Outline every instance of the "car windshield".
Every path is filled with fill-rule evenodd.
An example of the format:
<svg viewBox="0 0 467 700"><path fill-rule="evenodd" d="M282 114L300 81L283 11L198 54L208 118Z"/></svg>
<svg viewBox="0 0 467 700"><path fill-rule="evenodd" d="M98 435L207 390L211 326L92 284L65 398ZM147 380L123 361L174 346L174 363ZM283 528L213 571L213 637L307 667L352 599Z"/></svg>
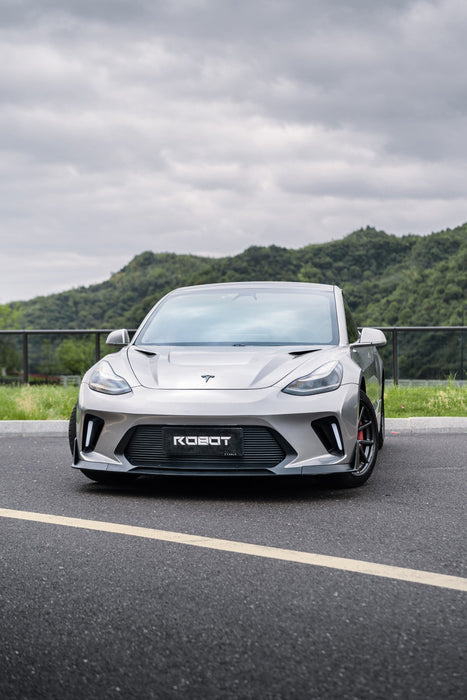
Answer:
<svg viewBox="0 0 467 700"><path fill-rule="evenodd" d="M333 345L338 343L337 316L333 292L326 290L308 291L296 290L258 289L253 288L237 290L192 290L167 297L155 310L136 339L136 345Z"/></svg>

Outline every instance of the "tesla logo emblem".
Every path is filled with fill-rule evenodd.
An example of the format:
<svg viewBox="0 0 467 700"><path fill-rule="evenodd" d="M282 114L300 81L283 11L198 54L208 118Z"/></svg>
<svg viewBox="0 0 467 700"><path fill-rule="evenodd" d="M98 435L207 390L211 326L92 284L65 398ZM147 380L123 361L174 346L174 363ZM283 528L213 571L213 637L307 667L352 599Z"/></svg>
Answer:
<svg viewBox="0 0 467 700"><path fill-rule="evenodd" d="M216 375L211 375L207 374L205 375L201 375L202 378L205 379L206 383L208 383L210 379L214 378L215 376Z"/></svg>

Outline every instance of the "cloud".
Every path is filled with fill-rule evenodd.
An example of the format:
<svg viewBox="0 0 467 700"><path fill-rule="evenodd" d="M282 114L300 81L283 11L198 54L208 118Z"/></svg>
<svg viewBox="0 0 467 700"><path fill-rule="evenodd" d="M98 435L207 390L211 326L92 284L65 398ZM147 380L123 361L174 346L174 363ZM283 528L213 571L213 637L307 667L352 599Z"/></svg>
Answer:
<svg viewBox="0 0 467 700"><path fill-rule="evenodd" d="M116 0L26 0L11 2L3 0L0 57L4 69L0 78L0 186L4 194L0 207L2 286L0 302L54 290L61 280L58 261L61 255L71 284L87 284L116 270L113 265L147 249L219 255L237 253L250 244L299 246L342 236L369 223L394 233L426 233L466 221L466 99L461 72L466 61L465 35L467 7L462 0L400 0L390 3L367 0L268 0L229 2L221 0L139 0L132 3ZM20 293L17 280L29 264L29 285ZM31 273L53 260L53 275Z"/></svg>
<svg viewBox="0 0 467 700"><path fill-rule="evenodd" d="M2 270L7 273L0 276L0 303L5 303L7 293L15 301L27 300L39 295L45 279L47 282L45 294L59 293L72 288L83 286L83 270L86 270L86 285L102 282L115 272L122 268L128 261L126 256L115 256L110 254L105 261L109 273L102 275L102 261L92 255L82 255L77 253L57 252L47 252L36 255L24 255L21 261L18 254L6 252L0 255ZM13 269L19 270L20 274L8 274Z"/></svg>

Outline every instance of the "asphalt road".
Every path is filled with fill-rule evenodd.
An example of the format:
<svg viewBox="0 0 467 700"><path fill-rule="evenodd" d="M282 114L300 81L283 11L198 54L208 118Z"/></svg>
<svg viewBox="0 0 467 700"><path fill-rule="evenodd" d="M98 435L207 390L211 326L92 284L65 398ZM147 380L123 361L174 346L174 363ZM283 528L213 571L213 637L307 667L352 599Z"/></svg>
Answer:
<svg viewBox="0 0 467 700"><path fill-rule="evenodd" d="M466 592L449 588L300 563L135 536L36 521L0 516L1 548L0 575L0 695L3 699L210 698L345 698L455 699L466 698ZM466 434L445 435L390 435L373 476L364 488L347 491L319 482L270 480L212 481L142 479L130 487L106 487L94 484L69 467L70 458L64 437L0 437L1 509L129 525L346 558L465 578L465 512Z"/></svg>

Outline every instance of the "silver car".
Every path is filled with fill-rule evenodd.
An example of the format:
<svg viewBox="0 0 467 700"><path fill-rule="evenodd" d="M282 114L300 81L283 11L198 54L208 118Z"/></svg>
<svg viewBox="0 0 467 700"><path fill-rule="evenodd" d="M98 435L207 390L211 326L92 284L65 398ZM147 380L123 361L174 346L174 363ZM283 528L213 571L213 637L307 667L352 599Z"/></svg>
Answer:
<svg viewBox="0 0 467 700"><path fill-rule="evenodd" d="M357 486L365 482L373 470L384 439L384 373L377 347L386 343L383 332L370 328L358 330L338 286L281 282L245 282L195 286L177 289L160 300L146 317L130 342L127 330L112 331L106 342L122 349L103 358L84 374L77 403L70 419L69 435L74 467L93 480L101 482L145 475L336 475L345 486Z"/></svg>

